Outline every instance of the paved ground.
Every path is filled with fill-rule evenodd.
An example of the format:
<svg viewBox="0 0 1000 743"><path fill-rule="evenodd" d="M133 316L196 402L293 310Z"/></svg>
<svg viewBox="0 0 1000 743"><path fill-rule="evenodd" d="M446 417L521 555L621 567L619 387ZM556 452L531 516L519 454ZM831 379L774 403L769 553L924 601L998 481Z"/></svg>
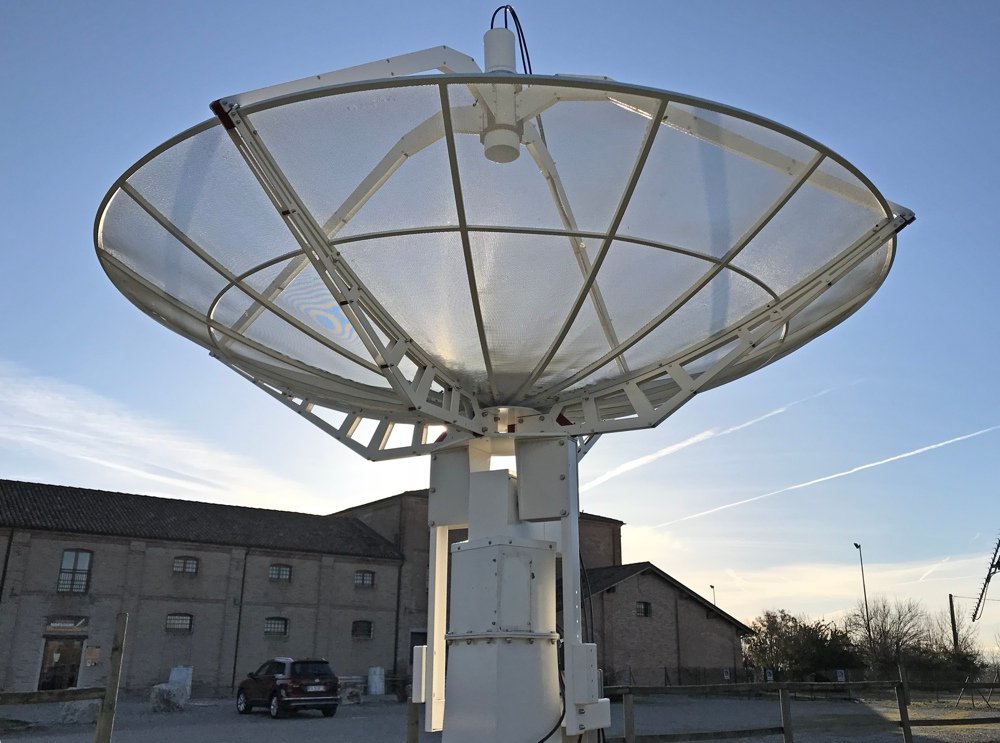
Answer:
<svg viewBox="0 0 1000 743"><path fill-rule="evenodd" d="M127 700L121 701L113 742L117 743L316 743L364 741L401 743L405 740L406 706L387 699L370 699L363 705L343 705L334 718L322 718L318 712L306 711L288 719L272 720L262 711L244 717L237 714L230 700L196 700L180 713L152 713L147 701ZM722 699L669 696L639 699L635 704L637 733L644 734L767 727L780 725L777 701L764 699ZM896 704L889 700L843 701L793 701L792 712L796 743L897 743L903 739L896 723ZM0 740L4 743L93 743L93 724L62 725L51 722L58 710L51 705L0 708L0 718L29 721L34 724L20 731L0 726ZM976 727L924 728L915 729L915 743L999 743L1000 725ZM910 712L914 719L999 714L998 710L955 708L954 704L916 701ZM622 735L622 725L620 705L614 705L611 735ZM421 742L439 743L441 735L422 733ZM780 736L752 740L776 743Z"/></svg>
<svg viewBox="0 0 1000 743"><path fill-rule="evenodd" d="M405 740L406 705L386 701L371 702L360 705L342 705L333 718L323 718L318 711L303 711L285 719L273 720L263 711L255 711L249 715L238 715L231 700L195 700L181 713L153 713L147 701L124 700L120 701L113 739L115 743L279 743L285 741L297 743L319 743L361 741L393 742ZM57 710L53 704L0 708L0 717L34 722L27 730L0 732L0 741L14 743L94 743L94 724L53 724ZM440 741L440 734L427 734L421 741Z"/></svg>

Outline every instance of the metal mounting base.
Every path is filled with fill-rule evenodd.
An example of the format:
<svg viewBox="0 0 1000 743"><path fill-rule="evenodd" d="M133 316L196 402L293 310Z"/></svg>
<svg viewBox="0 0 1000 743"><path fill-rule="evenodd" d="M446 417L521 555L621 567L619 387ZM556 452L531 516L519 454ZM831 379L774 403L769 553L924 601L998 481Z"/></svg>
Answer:
<svg viewBox="0 0 1000 743"><path fill-rule="evenodd" d="M577 448L574 438L559 438L516 441L517 477L504 470L488 470L491 452L486 441L433 455L429 506L431 533L428 647L415 649L414 701L426 703L426 730L444 730L444 743L498 743L514 740L538 740L555 727L565 703L562 726L548 741L576 740L580 734L610 725L610 704L600 696L596 646L582 642L579 558ZM449 603L444 586L448 568L448 530L468 527L468 540L451 546L451 591ZM562 556L562 638L556 631L556 553ZM450 604L449 629L445 633L445 616ZM447 650L447 678L445 674L445 646Z"/></svg>

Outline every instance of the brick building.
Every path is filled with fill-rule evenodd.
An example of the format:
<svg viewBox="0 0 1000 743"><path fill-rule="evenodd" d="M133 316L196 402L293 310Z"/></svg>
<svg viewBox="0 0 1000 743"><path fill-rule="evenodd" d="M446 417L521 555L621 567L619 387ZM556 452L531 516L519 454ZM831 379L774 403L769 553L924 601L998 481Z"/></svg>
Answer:
<svg viewBox="0 0 1000 743"><path fill-rule="evenodd" d="M157 498L0 479L0 691L99 685L104 681L116 612L129 611L130 625L122 685L129 690L143 690L167 678L171 666L193 665L195 694L228 694L237 680L269 656L326 656L340 675L362 675L373 665L401 678L410 674L411 648L426 641L428 555L427 490L410 491L327 516L321 516ZM581 513L581 549L584 566L585 629L598 644L599 661L608 683L648 684L722 682L741 665L740 638L749 629L650 563L621 564L621 520ZM462 541L466 533L455 529L450 541Z"/></svg>
<svg viewBox="0 0 1000 743"><path fill-rule="evenodd" d="M129 611L128 645L122 682L125 689L140 690L167 679L172 665L193 665L193 691L197 694L229 693L234 681L275 655L324 656L343 674L364 674L370 666L385 665L393 656L401 555L392 544L357 520L192 502L39 484L0 480L0 690L20 691L104 683L117 611Z"/></svg>
<svg viewBox="0 0 1000 743"><path fill-rule="evenodd" d="M742 636L750 633L750 629L649 562L588 568L582 588L586 615L584 621L585 628L592 623L594 640L598 647L598 663L604 670L605 683L646 686L721 683L742 679Z"/></svg>
<svg viewBox="0 0 1000 743"><path fill-rule="evenodd" d="M621 536L623 521L581 512L580 521L581 556L586 578L582 585L584 600L584 630L598 643L598 661L608 684L663 685L735 681L742 673L742 639L751 629L649 562L622 565ZM401 581L396 667L402 675L410 672L412 646L426 642L427 586L429 539L427 524L427 490L407 492L338 512L359 519L394 544L404 557ZM449 536L452 543L465 539L465 530L453 530Z"/></svg>

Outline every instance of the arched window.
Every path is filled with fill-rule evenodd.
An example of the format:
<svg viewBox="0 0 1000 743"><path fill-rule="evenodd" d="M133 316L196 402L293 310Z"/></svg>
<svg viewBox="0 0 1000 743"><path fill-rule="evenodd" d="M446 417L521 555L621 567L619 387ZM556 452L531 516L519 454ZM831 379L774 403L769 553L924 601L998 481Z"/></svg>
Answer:
<svg viewBox="0 0 1000 743"><path fill-rule="evenodd" d="M352 639L373 639L373 622L366 620L357 620L352 623L352 628L351 633Z"/></svg>
<svg viewBox="0 0 1000 743"><path fill-rule="evenodd" d="M64 550L57 585L57 592L80 593L86 593L89 588L90 569L92 562L92 552L88 550L74 549Z"/></svg>
<svg viewBox="0 0 1000 743"><path fill-rule="evenodd" d="M288 619L284 617L267 617L264 621L264 635L270 637L284 637L288 635Z"/></svg>
<svg viewBox="0 0 1000 743"><path fill-rule="evenodd" d="M292 574L292 566L285 564L271 564L268 569L268 578L273 582L290 582Z"/></svg>
<svg viewBox="0 0 1000 743"><path fill-rule="evenodd" d="M176 633L191 633L193 626L193 615L189 613L171 613L166 615L165 627L166 631Z"/></svg>
<svg viewBox="0 0 1000 743"><path fill-rule="evenodd" d="M191 556L176 556L173 561L173 573L175 574L192 576L197 574L199 567L199 559Z"/></svg>
<svg viewBox="0 0 1000 743"><path fill-rule="evenodd" d="M371 570L356 570L354 574L354 580L353 580L355 587L368 588L374 587L375 579L375 572Z"/></svg>

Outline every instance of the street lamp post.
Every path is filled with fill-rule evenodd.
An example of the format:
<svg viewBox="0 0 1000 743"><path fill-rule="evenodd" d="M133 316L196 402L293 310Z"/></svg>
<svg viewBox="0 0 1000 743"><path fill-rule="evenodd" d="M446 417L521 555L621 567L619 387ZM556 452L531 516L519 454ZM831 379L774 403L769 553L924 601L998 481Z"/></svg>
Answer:
<svg viewBox="0 0 1000 743"><path fill-rule="evenodd" d="M864 571L863 554L861 544L855 542L853 546L858 550L861 569L862 582L865 610L866 627L869 643L871 643L872 637L871 639L870 616L867 595Z"/></svg>
<svg viewBox="0 0 1000 743"><path fill-rule="evenodd" d="M716 597L715 588L714 584L710 584L710 587L712 591L713 597L713 605L717 605L716 602Z"/></svg>

